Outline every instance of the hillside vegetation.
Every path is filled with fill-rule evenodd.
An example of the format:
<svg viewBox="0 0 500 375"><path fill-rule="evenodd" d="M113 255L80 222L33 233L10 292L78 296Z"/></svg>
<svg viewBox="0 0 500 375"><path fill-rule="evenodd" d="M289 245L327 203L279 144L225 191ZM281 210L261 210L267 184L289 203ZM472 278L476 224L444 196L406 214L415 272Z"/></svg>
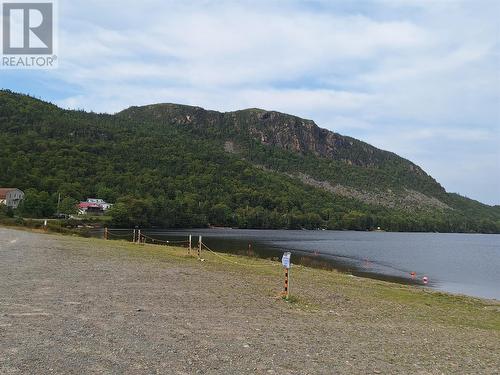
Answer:
<svg viewBox="0 0 500 375"><path fill-rule="evenodd" d="M27 216L48 216L55 212L58 193L62 196L66 210L71 211L73 201L97 196L116 204L111 212L115 226L133 226L187 227L214 225L247 228L317 228L365 230L380 227L386 230L403 231L500 232L500 206L491 207L446 191L418 166L392 153L377 149L363 142L321 129L311 121L280 113L253 109L227 113L221 113L183 105L164 104L130 108L115 115L63 110L51 104L24 95L0 91L0 186L15 186L27 191L26 200L17 213Z"/></svg>

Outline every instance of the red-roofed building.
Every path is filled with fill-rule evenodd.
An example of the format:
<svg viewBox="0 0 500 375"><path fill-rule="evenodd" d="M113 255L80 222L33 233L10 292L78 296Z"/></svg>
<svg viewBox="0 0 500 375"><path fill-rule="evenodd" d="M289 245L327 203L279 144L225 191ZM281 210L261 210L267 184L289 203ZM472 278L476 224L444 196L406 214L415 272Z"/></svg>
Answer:
<svg viewBox="0 0 500 375"><path fill-rule="evenodd" d="M103 200L101 199L89 198L84 202L80 202L78 206L79 212L79 214L83 214L102 215L106 211L112 206L111 204L107 203Z"/></svg>

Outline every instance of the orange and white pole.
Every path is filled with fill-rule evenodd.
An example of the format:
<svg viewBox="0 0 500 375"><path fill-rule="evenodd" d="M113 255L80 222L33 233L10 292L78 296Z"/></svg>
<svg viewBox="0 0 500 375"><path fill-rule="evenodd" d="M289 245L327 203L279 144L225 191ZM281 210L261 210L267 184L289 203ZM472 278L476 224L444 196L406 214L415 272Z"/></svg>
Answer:
<svg viewBox="0 0 500 375"><path fill-rule="evenodd" d="M286 251L283 255L282 260L282 264L285 270L284 294L284 295L287 300L289 299L290 291L290 276L289 272L290 272L291 263L290 259L291 257L291 253Z"/></svg>
<svg viewBox="0 0 500 375"><path fill-rule="evenodd" d="M284 294L286 299L290 298L289 297L289 269L287 268L285 268L285 273L284 290Z"/></svg>
<svg viewBox="0 0 500 375"><path fill-rule="evenodd" d="M202 237L200 234L199 238L198 247L198 258L201 259L202 242Z"/></svg>

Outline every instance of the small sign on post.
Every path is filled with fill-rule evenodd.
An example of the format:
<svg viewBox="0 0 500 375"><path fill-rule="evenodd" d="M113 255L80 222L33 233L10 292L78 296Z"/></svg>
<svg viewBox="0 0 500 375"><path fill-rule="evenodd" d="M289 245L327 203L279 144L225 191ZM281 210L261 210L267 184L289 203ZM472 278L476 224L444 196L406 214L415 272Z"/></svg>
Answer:
<svg viewBox="0 0 500 375"><path fill-rule="evenodd" d="M290 257L291 259L291 253L289 252L285 252L282 257L282 264L285 270L284 296L288 301L290 288L289 285L289 270L291 266Z"/></svg>
<svg viewBox="0 0 500 375"><path fill-rule="evenodd" d="M284 268L289 269L290 267L290 261L291 253L289 252L285 252L282 257L282 263Z"/></svg>

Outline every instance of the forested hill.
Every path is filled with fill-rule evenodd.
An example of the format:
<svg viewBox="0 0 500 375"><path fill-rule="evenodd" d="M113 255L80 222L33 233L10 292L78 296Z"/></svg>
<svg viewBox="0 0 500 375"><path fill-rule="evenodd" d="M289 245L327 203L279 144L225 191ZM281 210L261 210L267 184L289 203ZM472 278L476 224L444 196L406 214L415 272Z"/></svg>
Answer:
<svg viewBox="0 0 500 375"><path fill-rule="evenodd" d="M162 104L130 108L115 115L100 114L63 110L49 103L8 91L0 91L0 186L15 186L29 192L19 213L32 216L46 216L54 212L58 194L63 196L67 210L71 210L73 201L90 197L100 197L116 204L111 212L114 224L169 227L220 225L248 228L318 228L366 230L378 227L388 230L423 231L461 231L500 232L500 206L491 207L455 194L449 194L418 166L392 153L380 150L363 142L319 128L314 122L278 112L253 109L224 113L184 105Z"/></svg>
<svg viewBox="0 0 500 375"><path fill-rule="evenodd" d="M309 174L316 179L340 186L353 188L361 192L377 191L382 193L388 189L402 190L406 188L442 198L445 191L433 178L429 176L418 166L390 152L380 150L366 143L319 128L314 122L278 112L253 109L224 113L207 111L202 108L172 104L161 104L141 107L132 107L117 115L133 121L143 123L189 128L206 137L225 141L226 150L235 153L248 160L271 169L294 174L302 173ZM373 198L379 203L385 203L378 196Z"/></svg>

